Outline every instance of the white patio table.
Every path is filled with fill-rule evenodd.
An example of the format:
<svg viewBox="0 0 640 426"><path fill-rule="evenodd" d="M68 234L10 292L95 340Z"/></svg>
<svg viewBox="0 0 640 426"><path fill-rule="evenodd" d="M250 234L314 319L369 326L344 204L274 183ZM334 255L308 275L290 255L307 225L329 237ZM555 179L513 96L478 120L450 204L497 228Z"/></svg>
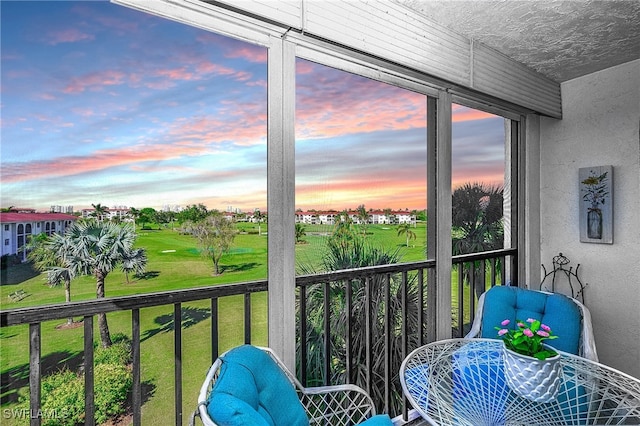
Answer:
<svg viewBox="0 0 640 426"><path fill-rule="evenodd" d="M535 426L558 425L574 426L593 425L640 425L640 379L631 376L607 366L581 357L561 352L563 382L555 400L547 403L538 403L522 398L510 390L503 373L502 356L502 341L493 339L449 339L428 344L413 351L403 362L400 373L403 390L412 405L430 425L461 425L478 426L501 425Z"/></svg>

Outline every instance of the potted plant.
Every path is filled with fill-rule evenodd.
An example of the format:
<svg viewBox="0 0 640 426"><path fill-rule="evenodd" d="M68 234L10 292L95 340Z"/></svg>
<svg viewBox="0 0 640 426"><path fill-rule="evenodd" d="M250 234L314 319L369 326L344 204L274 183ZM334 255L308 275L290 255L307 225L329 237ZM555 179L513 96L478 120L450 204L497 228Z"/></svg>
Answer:
<svg viewBox="0 0 640 426"><path fill-rule="evenodd" d="M501 327L495 327L498 331L498 336L502 338L504 344L503 357L504 372L508 384L513 391L520 396L536 402L549 402L555 399L562 381L562 369L559 362L560 356L554 349L544 343L545 340L557 339L550 327L533 318L529 318L525 321L516 320L516 328L507 328L511 321L507 319L501 322Z"/></svg>
<svg viewBox="0 0 640 426"><path fill-rule="evenodd" d="M588 238L598 239L602 239L602 213L600 206L604 204L609 193L607 190L607 171L597 176L592 170L590 176L580 182L583 186L582 190L583 194L582 199L589 204L587 212L587 234Z"/></svg>

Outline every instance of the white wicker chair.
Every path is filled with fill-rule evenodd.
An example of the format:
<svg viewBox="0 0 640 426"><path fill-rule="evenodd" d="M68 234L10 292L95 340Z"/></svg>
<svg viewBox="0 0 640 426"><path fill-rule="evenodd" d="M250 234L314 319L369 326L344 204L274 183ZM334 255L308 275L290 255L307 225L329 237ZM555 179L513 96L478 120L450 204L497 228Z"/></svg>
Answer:
<svg viewBox="0 0 640 426"><path fill-rule="evenodd" d="M371 418L376 414L372 399L365 390L355 385L340 385L305 388L287 368L271 348L259 347L266 352L285 374L295 389L308 417L310 425L355 425L365 422L369 419L376 425L386 424L391 425L391 421L386 422L387 416L378 416L374 419ZM192 414L189 425L194 425L195 417L199 417L205 426L217 426L210 416L207 410L209 395L218 377L224 358L224 353L214 363L210 368L199 393L197 410Z"/></svg>
<svg viewBox="0 0 640 426"><path fill-rule="evenodd" d="M581 326L581 335L579 352L576 354L586 358L592 361L598 361L598 359L590 313L587 307L577 300L573 298L567 297L579 308L582 317ZM480 297L478 301L475 317L471 329L464 338L473 338L481 335L483 319L483 315L485 308L485 297L487 293L485 292ZM549 292L534 290L525 290L528 291L546 294L553 294Z"/></svg>

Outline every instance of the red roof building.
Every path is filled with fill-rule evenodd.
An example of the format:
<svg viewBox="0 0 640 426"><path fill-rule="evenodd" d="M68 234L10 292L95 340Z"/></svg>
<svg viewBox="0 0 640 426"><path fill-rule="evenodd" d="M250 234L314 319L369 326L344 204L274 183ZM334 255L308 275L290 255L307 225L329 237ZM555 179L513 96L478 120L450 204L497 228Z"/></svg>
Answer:
<svg viewBox="0 0 640 426"><path fill-rule="evenodd" d="M30 236L45 233L50 236L53 233L63 233L67 227L77 220L76 216L60 213L27 213L1 212L0 217L1 246L0 253L2 256L7 255L18 255L22 261L26 260L26 254L22 248L27 242Z"/></svg>

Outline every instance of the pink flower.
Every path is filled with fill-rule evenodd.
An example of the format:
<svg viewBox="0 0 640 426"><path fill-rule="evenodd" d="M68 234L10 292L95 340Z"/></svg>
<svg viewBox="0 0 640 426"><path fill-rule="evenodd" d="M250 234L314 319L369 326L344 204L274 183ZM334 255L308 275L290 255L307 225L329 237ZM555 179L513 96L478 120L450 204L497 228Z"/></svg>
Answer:
<svg viewBox="0 0 640 426"><path fill-rule="evenodd" d="M498 331L498 335L501 336L502 336L508 333L508 330L506 329L502 329Z"/></svg>
<svg viewBox="0 0 640 426"><path fill-rule="evenodd" d="M532 318L528 318L527 321L528 323L532 323L536 321L536 320Z"/></svg>
<svg viewBox="0 0 640 426"><path fill-rule="evenodd" d="M525 329L524 331L523 329L523 334L527 336L528 337L533 337L533 332L529 329Z"/></svg>
<svg viewBox="0 0 640 426"><path fill-rule="evenodd" d="M535 333L538 335L544 337L549 337L549 333L545 331L541 330L539 330Z"/></svg>
<svg viewBox="0 0 640 426"><path fill-rule="evenodd" d="M510 320L508 319L506 319L502 321L501 324L503 326L507 326L510 322Z"/></svg>
<svg viewBox="0 0 640 426"><path fill-rule="evenodd" d="M518 321L517 326L521 328L525 328L527 326L524 323L520 322L519 323Z"/></svg>
<svg viewBox="0 0 640 426"><path fill-rule="evenodd" d="M551 331L551 328L548 326L544 324L541 324L541 328L546 331L548 332Z"/></svg>

